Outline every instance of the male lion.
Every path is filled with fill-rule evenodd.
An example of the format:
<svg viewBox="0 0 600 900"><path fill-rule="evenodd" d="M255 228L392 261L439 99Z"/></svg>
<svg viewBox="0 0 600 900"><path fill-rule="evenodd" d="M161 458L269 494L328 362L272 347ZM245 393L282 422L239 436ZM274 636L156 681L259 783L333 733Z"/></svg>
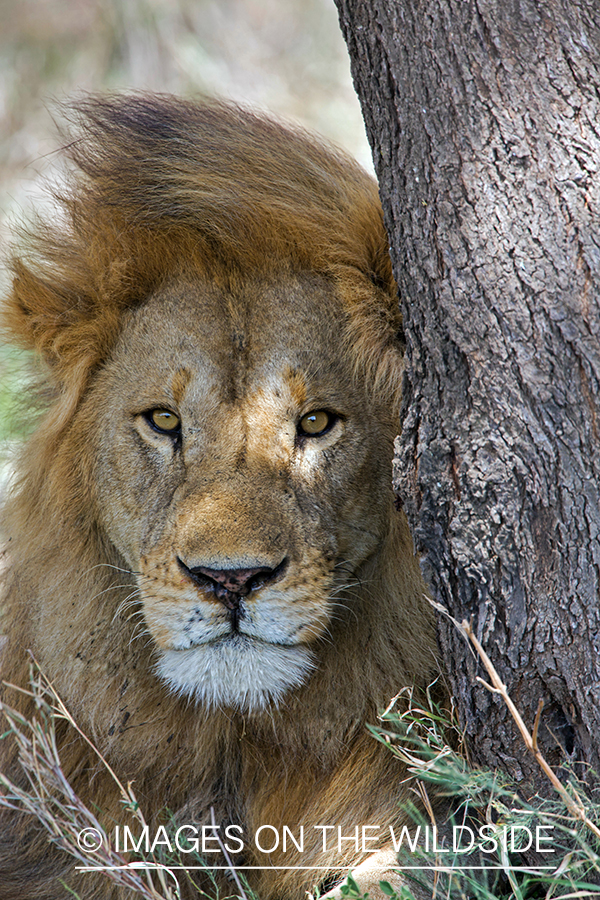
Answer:
<svg viewBox="0 0 600 900"><path fill-rule="evenodd" d="M41 355L48 387L48 407L25 449L4 524L9 549L4 601L3 679L27 686L31 651L79 724L124 784L130 781L150 826L229 826L231 859L245 870L260 898L300 898L319 881L330 886L361 863L362 886L373 891L390 860L390 827L409 822L401 806L410 794L400 764L364 727L404 685L424 689L435 673L433 628L404 516L395 507L389 479L402 373L401 325L376 186L353 162L306 135L239 108L213 102L191 103L161 95L88 99L77 107L78 130L66 148L76 172L54 225L40 226L13 262L14 280L4 319L14 339ZM64 880L86 900L126 897L103 875L75 872L73 858L52 846L35 818L8 811L0 823L3 842L2 899L68 898ZM56 723L63 771L111 836L115 826L135 828L109 772L71 726ZM23 781L12 742L4 740L2 770ZM26 698L9 689L7 701L33 714ZM199 896L179 872L184 896ZM212 842L207 859L223 866Z"/></svg>

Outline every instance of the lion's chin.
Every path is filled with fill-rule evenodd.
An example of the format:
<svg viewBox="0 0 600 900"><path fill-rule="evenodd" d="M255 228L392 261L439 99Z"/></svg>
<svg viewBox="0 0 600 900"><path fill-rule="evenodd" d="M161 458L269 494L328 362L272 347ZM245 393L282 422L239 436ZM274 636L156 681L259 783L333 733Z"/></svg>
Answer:
<svg viewBox="0 0 600 900"><path fill-rule="evenodd" d="M315 667L314 655L309 648L301 645L285 646L259 641L240 634L188 649L162 651L156 669L157 673L176 694L189 697L209 707L229 707L244 712L263 709L270 705L277 705L287 692L302 685Z"/></svg>

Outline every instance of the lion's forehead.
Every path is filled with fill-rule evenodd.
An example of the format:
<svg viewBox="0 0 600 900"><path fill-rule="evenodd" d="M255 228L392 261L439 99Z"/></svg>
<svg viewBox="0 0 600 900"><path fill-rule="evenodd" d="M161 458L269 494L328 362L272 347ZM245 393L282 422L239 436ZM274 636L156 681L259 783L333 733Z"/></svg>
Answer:
<svg viewBox="0 0 600 900"><path fill-rule="evenodd" d="M266 380L272 384L284 372L290 385L301 387L297 377L294 385L294 370L321 378L334 369L351 368L342 350L344 327L344 310L325 280L310 275L283 279L279 282L247 282L236 288L224 288L201 278L174 282L150 298L134 314L121 339L121 352L134 359L163 365L171 371L174 363L187 362L189 368L201 370L208 384L214 383L226 373L233 384L258 384Z"/></svg>

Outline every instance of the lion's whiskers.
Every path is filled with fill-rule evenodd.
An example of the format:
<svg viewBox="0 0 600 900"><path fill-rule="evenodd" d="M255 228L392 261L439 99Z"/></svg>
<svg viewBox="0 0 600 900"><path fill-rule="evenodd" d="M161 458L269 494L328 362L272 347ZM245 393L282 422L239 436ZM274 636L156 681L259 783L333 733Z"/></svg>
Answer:
<svg viewBox="0 0 600 900"><path fill-rule="evenodd" d="M120 602L115 611L112 620L113 624L129 607L134 607L134 612L127 616L128 619L137 613L141 595L139 587L135 586L125 598ZM132 585L123 585L120 587L127 587L132 588Z"/></svg>
<svg viewBox="0 0 600 900"><path fill-rule="evenodd" d="M128 647L131 648L133 642L145 636L149 637L147 643L143 645L142 649L153 645L153 641L146 625L142 622L137 623L132 632L128 642Z"/></svg>
<svg viewBox="0 0 600 900"><path fill-rule="evenodd" d="M323 631L318 627L318 623L310 624L310 623L305 626L307 634L317 639L323 639L328 643L332 643L332 637L329 632L329 628L327 626Z"/></svg>
<svg viewBox="0 0 600 900"><path fill-rule="evenodd" d="M96 593L90 598L90 602L94 601L98 598L114 590L123 589L130 589L132 584L113 584L101 590Z"/></svg>
<svg viewBox="0 0 600 900"><path fill-rule="evenodd" d="M107 562L103 562L95 565L86 570L87 572L91 572L97 569L106 568L121 572L135 577L140 575L141 573L136 572L128 568L123 568Z"/></svg>

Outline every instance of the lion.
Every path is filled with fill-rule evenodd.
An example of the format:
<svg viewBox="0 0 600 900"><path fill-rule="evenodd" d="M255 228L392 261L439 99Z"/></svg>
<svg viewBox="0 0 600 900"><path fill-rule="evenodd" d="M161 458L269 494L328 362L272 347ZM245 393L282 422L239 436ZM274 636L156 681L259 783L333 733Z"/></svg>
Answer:
<svg viewBox="0 0 600 900"><path fill-rule="evenodd" d="M313 136L236 105L153 95L87 97L73 108L65 142L72 173L53 223L37 223L12 261L13 281L3 321L13 340L39 355L45 387L43 412L24 449L3 520L9 558L4 578L2 679L27 687L31 652L85 734L124 784L131 783L149 826L209 827L229 837L230 856L262 900L299 900L318 883L326 891L356 868L361 886L377 894L379 879L395 864L388 827L406 824L410 790L402 764L365 728L403 687L423 692L437 673L434 627L404 514L394 504L390 467L399 413L404 353L402 325L376 184L355 162ZM84 900L133 897L101 875L75 871L76 861L52 843L32 816L2 812L2 900L63 900L75 889ZM60 720L56 726L62 768L74 789L112 835L116 826L132 825L112 777L88 743ZM2 771L23 782L13 742L0 741ZM196 871L180 882L184 898L210 888ZM226 895L236 889L218 870L215 842L205 850ZM6 701L33 715L31 700L8 687Z"/></svg>

